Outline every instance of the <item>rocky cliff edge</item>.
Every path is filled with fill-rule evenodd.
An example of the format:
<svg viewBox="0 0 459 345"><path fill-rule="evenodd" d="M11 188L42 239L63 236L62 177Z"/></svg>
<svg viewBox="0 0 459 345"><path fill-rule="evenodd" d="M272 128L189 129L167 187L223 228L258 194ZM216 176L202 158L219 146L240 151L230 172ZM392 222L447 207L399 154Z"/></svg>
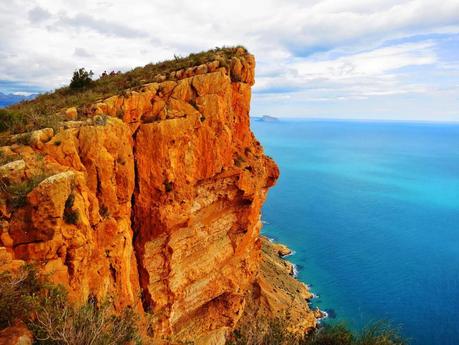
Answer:
<svg viewBox="0 0 459 345"><path fill-rule="evenodd" d="M254 83L255 58L242 49L238 49L226 67L217 61L159 76L159 80L85 106L84 115L78 106L64 110L67 120L56 130L48 128L9 137L7 145L0 148L0 270L13 270L26 262L35 264L53 280L67 288L73 301L82 302L93 296L101 300L110 295L116 310L130 305L143 315L145 332L154 343L191 340L197 344L222 344L243 315L271 317L295 304L302 312L296 316L295 324L305 330L315 327L315 318L305 302L310 296L305 288L278 293L275 270L277 264L262 254L260 210L269 188L275 183L279 173L276 164L263 153L263 149L250 130L249 123L251 87Z"/></svg>

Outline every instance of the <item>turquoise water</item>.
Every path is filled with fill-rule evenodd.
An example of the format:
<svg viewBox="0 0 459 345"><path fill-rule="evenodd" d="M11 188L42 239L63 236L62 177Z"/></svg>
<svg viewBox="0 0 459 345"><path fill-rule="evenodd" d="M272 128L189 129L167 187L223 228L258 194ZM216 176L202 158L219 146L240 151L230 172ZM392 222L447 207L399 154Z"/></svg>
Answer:
<svg viewBox="0 0 459 345"><path fill-rule="evenodd" d="M276 186L271 189L263 211L264 233L286 244L297 252L290 259L299 267L299 278L310 284L313 292L319 296L313 303L329 313L331 321L344 320L351 327L357 329L372 321L384 319L402 327L403 333L417 345L459 345L459 125L444 124L332 121L281 120L277 122L252 121L252 128L268 154L273 157L280 167L281 176Z"/></svg>

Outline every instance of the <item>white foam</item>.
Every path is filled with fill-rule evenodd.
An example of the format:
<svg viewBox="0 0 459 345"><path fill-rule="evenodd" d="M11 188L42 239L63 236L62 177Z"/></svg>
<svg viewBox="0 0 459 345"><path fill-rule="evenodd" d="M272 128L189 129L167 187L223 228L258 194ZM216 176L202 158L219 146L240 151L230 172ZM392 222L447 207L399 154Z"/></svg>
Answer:
<svg viewBox="0 0 459 345"><path fill-rule="evenodd" d="M296 264L292 263L293 269L293 277L297 278L299 272Z"/></svg>
<svg viewBox="0 0 459 345"><path fill-rule="evenodd" d="M322 310L321 309L322 316L317 319L318 324L319 323L325 319L327 319L329 316L327 312Z"/></svg>

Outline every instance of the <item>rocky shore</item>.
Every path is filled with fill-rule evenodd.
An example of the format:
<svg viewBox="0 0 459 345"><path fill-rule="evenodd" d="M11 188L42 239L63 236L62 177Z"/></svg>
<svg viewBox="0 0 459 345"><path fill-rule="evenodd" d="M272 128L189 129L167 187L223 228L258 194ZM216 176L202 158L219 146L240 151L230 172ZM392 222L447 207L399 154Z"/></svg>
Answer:
<svg viewBox="0 0 459 345"><path fill-rule="evenodd" d="M283 258L293 252L288 247L282 244L272 242L268 238L261 236L262 259L259 274L252 289L250 297L247 302L244 314L240 321L240 323L245 325L262 320L268 315L281 318L286 321L288 329L294 333L308 333L315 329L318 325L318 320L324 316L323 312L310 306L310 301L315 295L309 291L308 286L294 277L294 265Z"/></svg>

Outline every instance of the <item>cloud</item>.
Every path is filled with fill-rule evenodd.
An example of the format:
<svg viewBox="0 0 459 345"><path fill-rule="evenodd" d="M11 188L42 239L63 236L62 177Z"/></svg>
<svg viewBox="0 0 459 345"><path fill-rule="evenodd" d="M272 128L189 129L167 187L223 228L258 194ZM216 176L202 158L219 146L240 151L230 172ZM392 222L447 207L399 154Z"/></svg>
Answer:
<svg viewBox="0 0 459 345"><path fill-rule="evenodd" d="M369 96L406 93L411 92L420 93L425 92L426 88L404 79L407 72L406 67L434 65L437 61L433 42L421 42L419 43L408 43L387 47L381 47L373 50L332 57L325 56L307 60L298 58L294 58L283 71L278 73L259 77L255 89L256 93L301 92L312 90L316 92L321 92L327 95L313 98L326 99L333 97L340 100L365 98Z"/></svg>
<svg viewBox="0 0 459 345"><path fill-rule="evenodd" d="M86 50L83 48L75 48L74 53L74 55L78 57L89 58L94 56L94 55L90 53Z"/></svg>
<svg viewBox="0 0 459 345"><path fill-rule="evenodd" d="M79 1L76 8L74 2L47 0L17 0L0 3L0 79L24 85L29 84L42 89L52 89L67 83L74 69L83 66L99 74L106 70L126 70L149 63L223 45L243 44L257 56L257 80L254 90L254 110L261 109L261 100L273 109L281 104L286 112L292 112L295 104L303 104L306 100L322 103L331 100L338 102L344 107L348 104L365 100L379 102L384 98L406 95L433 95L436 102L459 107L453 96L459 73L457 58L459 50L459 2L455 0L375 0L371 1L349 0L301 0L203 1L178 0L167 2L160 0L129 0ZM445 86L451 91L446 95Z"/></svg>
<svg viewBox="0 0 459 345"><path fill-rule="evenodd" d="M298 71L299 75L309 78L325 78L335 80L341 80L349 78L371 76L382 76L389 72L403 67L417 65L433 64L436 60L436 56L432 49L434 43L430 42L421 42L423 43L403 44L380 48L369 51L354 54L340 57L335 59L314 61L302 61L292 64Z"/></svg>
<svg viewBox="0 0 459 345"><path fill-rule="evenodd" d="M89 14L81 13L71 17L64 13L59 15L59 19L52 25L48 27L51 31L57 28L68 29L68 28L83 29L88 29L104 35L130 39L137 38L147 37L148 35L145 31L139 30L123 24L103 19L96 18Z"/></svg>
<svg viewBox="0 0 459 345"><path fill-rule="evenodd" d="M44 9L38 6L37 6L28 12L28 17L31 23L40 23L45 21L51 18L51 13Z"/></svg>

